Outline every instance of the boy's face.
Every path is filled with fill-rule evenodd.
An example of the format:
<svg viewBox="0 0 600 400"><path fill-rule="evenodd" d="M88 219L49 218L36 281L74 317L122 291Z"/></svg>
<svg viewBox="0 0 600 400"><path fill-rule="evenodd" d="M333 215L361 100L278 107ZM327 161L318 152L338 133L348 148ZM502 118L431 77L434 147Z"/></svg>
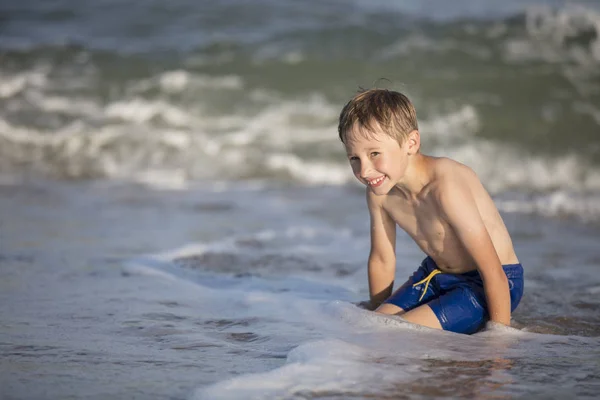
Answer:
<svg viewBox="0 0 600 400"><path fill-rule="evenodd" d="M358 180L367 186L377 195L386 195L402 179L406 170L408 162L408 153L405 148L407 146L401 146L397 140L382 132L366 133L357 131L356 126L353 130L347 133L345 141L345 146L348 158L354 174Z"/></svg>

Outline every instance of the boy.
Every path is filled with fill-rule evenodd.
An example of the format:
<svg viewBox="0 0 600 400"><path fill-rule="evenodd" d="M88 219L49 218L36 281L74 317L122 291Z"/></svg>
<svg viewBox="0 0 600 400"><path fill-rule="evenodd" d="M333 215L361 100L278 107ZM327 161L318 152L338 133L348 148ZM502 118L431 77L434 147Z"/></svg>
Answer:
<svg viewBox="0 0 600 400"><path fill-rule="evenodd" d="M434 328L469 334L473 333L483 327L488 319L509 326L511 313L517 307L523 292L523 269L516 256L509 233L492 199L471 169L453 160L428 156L420 153L420 140L415 109L407 97L400 93L381 89L371 89L359 93L346 104L340 115L338 130L340 138L344 145L354 174L359 181L366 185L366 196L370 215L371 247L368 262L368 274L370 297L370 308L385 314L395 314L410 322ZM406 231L427 256L417 271L392 295L396 259L395 255L396 225Z"/></svg>

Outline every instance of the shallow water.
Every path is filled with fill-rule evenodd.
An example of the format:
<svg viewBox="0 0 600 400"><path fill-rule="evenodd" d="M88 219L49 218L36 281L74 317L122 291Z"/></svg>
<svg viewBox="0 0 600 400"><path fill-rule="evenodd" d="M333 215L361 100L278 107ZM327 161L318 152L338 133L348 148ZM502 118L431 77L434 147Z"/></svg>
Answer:
<svg viewBox="0 0 600 400"><path fill-rule="evenodd" d="M600 273L600 148L597 136L600 119L600 10L596 1L458 1L429 0L421 3L372 1L218 1L34 0L0 3L0 330L0 399L136 398L147 399L286 398L596 398L600 392ZM423 329L394 318L375 315L353 305L368 298L365 265L369 249L368 217L362 189L357 187L336 134L336 121L342 105L358 88L375 85L405 91L417 106L424 153L455 158L473 168L491 192L510 231L525 272L525 295L513 317L513 329L493 328L469 337ZM424 256L405 235L398 234L397 282L402 281L419 265Z"/></svg>
<svg viewBox="0 0 600 400"><path fill-rule="evenodd" d="M378 316L352 305L367 298L364 265L368 248L368 229L363 195L353 188L268 186L257 182L241 184L206 184L184 191L161 191L131 184L34 182L1 186L0 267L2 286L0 293L0 385L4 398L311 398L532 397L541 398L596 398L600 381L600 320L598 316L598 227L571 220L550 220L528 215L505 214L526 272L526 294L513 316L515 329L494 328L471 337L423 329L393 318ZM423 257L407 238L399 235L397 280L408 275Z"/></svg>

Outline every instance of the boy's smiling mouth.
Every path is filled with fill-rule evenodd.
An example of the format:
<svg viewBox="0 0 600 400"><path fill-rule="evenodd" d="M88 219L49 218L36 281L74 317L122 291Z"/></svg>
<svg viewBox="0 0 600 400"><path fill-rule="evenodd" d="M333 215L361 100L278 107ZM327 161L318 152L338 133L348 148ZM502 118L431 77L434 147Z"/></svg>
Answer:
<svg viewBox="0 0 600 400"><path fill-rule="evenodd" d="M367 184L372 187L376 187L380 186L383 182L385 178L384 174L383 176L371 180L367 180Z"/></svg>

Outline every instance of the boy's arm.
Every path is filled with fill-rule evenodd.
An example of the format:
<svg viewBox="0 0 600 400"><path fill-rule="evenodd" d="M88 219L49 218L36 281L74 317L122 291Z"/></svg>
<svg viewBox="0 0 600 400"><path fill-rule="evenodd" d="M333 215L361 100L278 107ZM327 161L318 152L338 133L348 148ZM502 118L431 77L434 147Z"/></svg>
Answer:
<svg viewBox="0 0 600 400"><path fill-rule="evenodd" d="M492 321L506 325L510 325L511 305L508 281L490 236L485 226L472 194L466 183L459 177L445 182L439 193L439 203L443 213L467 251L473 259L482 278L490 317Z"/></svg>
<svg viewBox="0 0 600 400"><path fill-rule="evenodd" d="M375 309L392 294L396 261L395 252L396 230L395 223L391 217L383 207L382 203L385 197L375 195L371 190L367 188L367 201L370 217L370 225L371 247L368 262L368 274L371 309Z"/></svg>

